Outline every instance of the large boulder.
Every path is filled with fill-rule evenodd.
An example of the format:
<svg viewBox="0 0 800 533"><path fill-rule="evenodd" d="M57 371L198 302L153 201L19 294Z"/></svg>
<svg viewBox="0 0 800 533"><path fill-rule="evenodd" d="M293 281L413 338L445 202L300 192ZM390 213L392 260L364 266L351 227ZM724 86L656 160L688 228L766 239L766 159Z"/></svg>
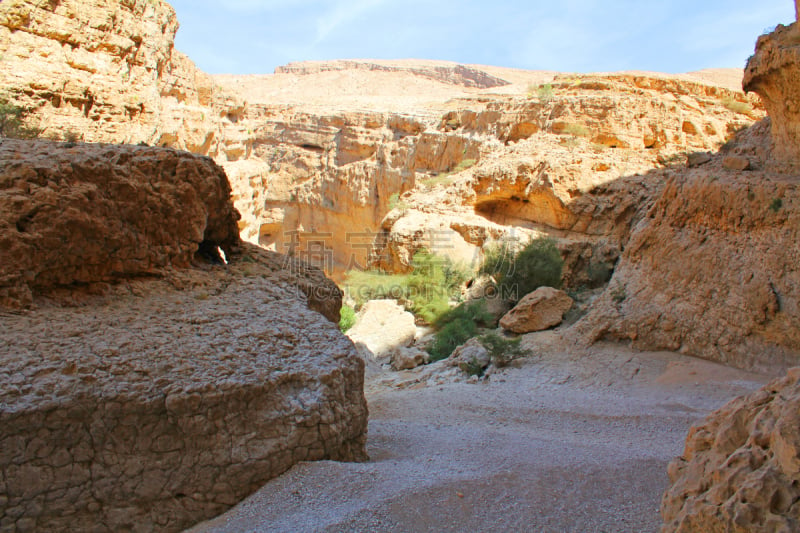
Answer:
<svg viewBox="0 0 800 533"><path fill-rule="evenodd" d="M541 287L527 295L510 311L500 320L500 326L504 329L512 332L521 334L544 330L556 326L562 322L564 314L573 306L573 300L565 292L549 287Z"/></svg>
<svg viewBox="0 0 800 533"><path fill-rule="evenodd" d="M783 378L775 381L749 396L736 399L711 415L701 424L692 428L688 436L683 456L673 461L669 467L670 487L664 495L661 510L665 522L661 533L709 531L722 531L734 533L788 532L800 530L800 368L794 368Z"/></svg>
<svg viewBox="0 0 800 533"><path fill-rule="evenodd" d="M0 286L6 295L21 295L34 303L31 309L3 314L0 341L0 531L177 531L224 511L301 460L365 460L367 408L363 393L364 363L336 326L342 293L321 272L298 261L239 242L226 177L209 159L162 149L5 141L0 146ZM227 252L228 265L215 255L218 246Z"/></svg>
<svg viewBox="0 0 800 533"><path fill-rule="evenodd" d="M427 352L415 347L399 347L392 351L390 360L392 368L397 371L412 369L430 362L430 356Z"/></svg>
<svg viewBox="0 0 800 533"><path fill-rule="evenodd" d="M224 171L210 159L174 150L133 146L101 145L19 141L6 139L0 143L0 305L23 306L31 303L34 294L60 287L125 279L133 276L154 275L171 266L187 267L198 252L214 259L219 247L229 256L235 255L239 242L237 222L239 217L230 198L231 189Z"/></svg>
<svg viewBox="0 0 800 533"><path fill-rule="evenodd" d="M372 300L365 303L358 312L355 324L347 331L347 335L366 357L374 359L384 359L389 357L396 348L408 346L414 341L417 331L414 316L408 312L395 300Z"/></svg>

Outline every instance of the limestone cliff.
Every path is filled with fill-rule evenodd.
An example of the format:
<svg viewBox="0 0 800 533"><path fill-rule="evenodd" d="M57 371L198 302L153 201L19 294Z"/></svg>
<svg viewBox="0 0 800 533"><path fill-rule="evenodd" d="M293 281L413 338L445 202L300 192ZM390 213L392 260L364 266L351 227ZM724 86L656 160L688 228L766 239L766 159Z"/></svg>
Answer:
<svg viewBox="0 0 800 533"><path fill-rule="evenodd" d="M367 412L363 391L364 363L337 327L342 292L319 271L297 261L239 241L237 219L225 173L209 158L163 148L4 140L0 144L0 286L4 304L28 304L32 309L0 312L0 529L14 531L134 530L177 531L220 513L301 460L364 460Z"/></svg>
<svg viewBox="0 0 800 533"><path fill-rule="evenodd" d="M243 239L307 259L337 275L346 269L371 264L394 270L406 269L412 251L431 242L407 235L439 234L440 223L431 224L423 206L434 185L448 185L474 164L474 185L448 195L455 221L444 225L443 235L461 258L479 257L482 240L474 236L531 231L568 231L572 237L593 225L592 238L565 239L565 252L577 257L592 247L608 263L618 254L619 242L597 243L599 231L623 232L592 216L594 206L580 204L577 198L622 176L650 169L685 151L716 149L736 130L762 116L758 103L702 74L669 77L645 73L593 76L569 76L430 61L343 61L291 64L268 76L206 76L174 48L176 15L166 2L65 0L46 3L15 0L0 3L0 79L12 100L30 109L47 136L98 141L144 143L185 149L215 158L231 178L236 206L242 214L239 226ZM417 208L417 214L385 216L397 205ZM399 196L414 189L417 196L400 201Z"/></svg>

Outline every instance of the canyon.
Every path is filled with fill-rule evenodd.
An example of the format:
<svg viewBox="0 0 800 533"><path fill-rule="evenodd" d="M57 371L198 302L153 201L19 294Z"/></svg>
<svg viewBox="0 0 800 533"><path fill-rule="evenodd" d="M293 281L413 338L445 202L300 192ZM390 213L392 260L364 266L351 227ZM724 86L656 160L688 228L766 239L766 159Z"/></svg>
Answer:
<svg viewBox="0 0 800 533"><path fill-rule="evenodd" d="M760 37L745 70L721 69L674 75L645 72L570 74L420 60L351 60L291 63L268 75L207 75L174 48L176 13L162 0L6 0L0 4L0 78L6 99L23 108L43 140L0 142L0 316L4 326L0 519L1 530L68 530L78 524L109 530L178 530L224 512L261 487L251 498L198 531L235 531L255 527L408 530L530 524L545 528L654 529L662 523L656 512L662 492L663 532L768 522L791 529L800 521L790 486L797 481L794 402L800 353L798 210L797 23ZM426 249L474 272L496 242L522 242L544 236L554 239L564 261L563 288L579 298L586 312L556 329L521 336L528 357L479 381L439 362L395 373L372 363L336 328L343 295L338 287L353 269L408 273L415 253ZM601 509L591 482L572 487L556 481L588 472L598 484L642 474L641 486ZM669 466L670 488L662 477L690 426L732 397L749 393L692 430L682 456ZM577 418L587 428L580 442L570 432ZM754 504L747 490L775 495ZM481 494L496 503L480 517ZM732 473L731 456L750 466ZM546 485L531 491L524 488L529 478ZM789 370L783 381L752 391ZM565 505L538 513L559 498Z"/></svg>

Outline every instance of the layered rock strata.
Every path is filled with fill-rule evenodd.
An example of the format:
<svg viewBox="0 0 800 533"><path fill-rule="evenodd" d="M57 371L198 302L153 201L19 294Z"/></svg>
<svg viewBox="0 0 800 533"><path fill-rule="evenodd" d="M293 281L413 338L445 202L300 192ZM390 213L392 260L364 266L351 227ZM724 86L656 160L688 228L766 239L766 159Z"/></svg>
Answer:
<svg viewBox="0 0 800 533"><path fill-rule="evenodd" d="M595 204L580 206L576 200L596 187L667 162L684 151L714 150L736 130L762 115L757 101L727 88L697 81L701 76L674 79L652 74L565 76L427 61L344 61L287 65L270 77L210 77L198 71L189 60L174 50L175 13L166 3L135 0L117 3L74 0L44 3L16 0L0 3L0 80L13 101L31 110L46 135L95 141L145 143L184 149L213 157L231 177L236 205L242 214L239 226L243 239L309 260L336 276L349 269L371 265L397 271L406 270L414 250L431 245L430 232L449 240L457 259L480 257L481 236L512 232L569 231L561 247L579 264L593 262L612 266L621 246L616 235L608 240L602 232L627 226L593 216ZM425 213L425 200L436 185L448 185L474 165L476 180L470 188L458 190L437 207L458 219L442 228ZM406 204L424 213L414 218L385 217L393 208ZM412 189L421 194L404 201L398 198ZM593 225L589 239L580 234Z"/></svg>
<svg viewBox="0 0 800 533"><path fill-rule="evenodd" d="M243 109L243 102L223 92L185 56L174 50L174 37L179 25L174 10L163 0L130 0L110 2L99 0L62 0L43 2L28 0L8 0L0 3L0 75L4 96L31 111L44 136L59 139L122 143L145 143L183 149L206 155L216 155L226 128Z"/></svg>
<svg viewBox="0 0 800 533"><path fill-rule="evenodd" d="M661 533L707 531L724 531L734 533L753 533L783 531L797 531L800 527L800 395L800 369L794 368L783 378L775 381L749 396L738 398L709 416L703 423L692 428L688 436L684 453L669 465L669 475L672 485L663 498L661 512L665 522Z"/></svg>

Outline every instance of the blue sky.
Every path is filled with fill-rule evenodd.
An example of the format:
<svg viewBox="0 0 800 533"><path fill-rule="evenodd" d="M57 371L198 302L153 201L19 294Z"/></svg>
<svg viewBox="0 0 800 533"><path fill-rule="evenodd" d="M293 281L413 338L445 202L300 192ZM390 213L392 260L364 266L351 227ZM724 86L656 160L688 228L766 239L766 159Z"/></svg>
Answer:
<svg viewBox="0 0 800 533"><path fill-rule="evenodd" d="M181 26L176 41L177 48L193 59L202 70L211 73L271 73L276 66L294 61L355 58L397 59L402 58L436 59L519 68L577 72L637 69L675 73L715 67L742 67L753 49L757 35L778 24L794 21L794 4L788 0L679 0L675 1L619 0L594 1L582 0L461 0L403 0L168 0L176 10Z"/></svg>

